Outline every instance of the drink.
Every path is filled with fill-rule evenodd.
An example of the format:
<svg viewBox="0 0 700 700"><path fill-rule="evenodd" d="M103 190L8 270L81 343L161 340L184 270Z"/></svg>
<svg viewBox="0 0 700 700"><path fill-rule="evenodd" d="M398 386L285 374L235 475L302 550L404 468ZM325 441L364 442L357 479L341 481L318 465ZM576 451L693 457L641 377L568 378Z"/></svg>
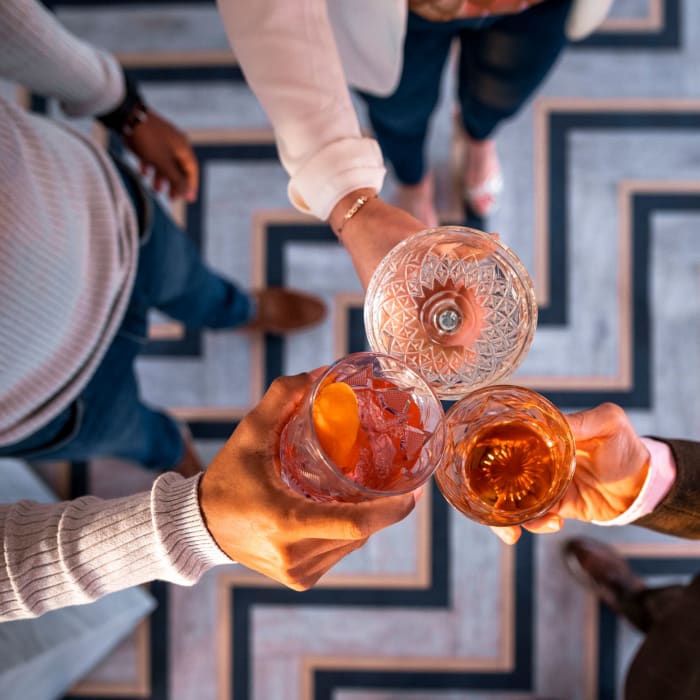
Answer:
<svg viewBox="0 0 700 700"><path fill-rule="evenodd" d="M463 460L464 478L469 481L473 492L480 501L498 510L513 512L534 507L546 499L553 483L556 466L552 442L527 425L510 422L486 428L476 435L470 445L459 444L455 449L459 459Z"/></svg>
<svg viewBox="0 0 700 700"><path fill-rule="evenodd" d="M409 395L387 380L372 378L366 386L352 389L357 401L359 424L348 448L338 451L338 442L328 441L328 446L320 439L321 448L332 459L335 452L343 457L332 460L346 478L366 488L384 491L393 490L410 471L431 434L423 428L419 408ZM284 452L288 478L298 481L298 473L305 468L299 458L304 455L287 439ZM342 436L329 435L330 440L336 440ZM318 437L319 432L315 423L315 430Z"/></svg>
<svg viewBox="0 0 700 700"><path fill-rule="evenodd" d="M336 363L318 380L298 411L283 429L280 445L283 478L291 488L316 500L354 501L413 490L430 477L444 450L444 427L442 409L437 397L421 378L393 358L369 353L356 353Z"/></svg>
<svg viewBox="0 0 700 700"><path fill-rule="evenodd" d="M448 501L468 517L489 525L506 525L526 522L546 512L562 497L573 475L574 463L574 442L566 420L558 410L542 396L518 387L499 386L485 388L471 394L451 408L446 417L451 448L450 458L436 474L438 485Z"/></svg>
<svg viewBox="0 0 700 700"><path fill-rule="evenodd" d="M473 229L453 226L430 229L411 236L393 248L376 269L368 286L364 308L364 321L370 346L373 350L393 355L420 373L442 398L463 397L467 392L498 381L513 372L524 359L533 338L537 316L537 307L532 283L526 270L515 254L492 236Z"/></svg>

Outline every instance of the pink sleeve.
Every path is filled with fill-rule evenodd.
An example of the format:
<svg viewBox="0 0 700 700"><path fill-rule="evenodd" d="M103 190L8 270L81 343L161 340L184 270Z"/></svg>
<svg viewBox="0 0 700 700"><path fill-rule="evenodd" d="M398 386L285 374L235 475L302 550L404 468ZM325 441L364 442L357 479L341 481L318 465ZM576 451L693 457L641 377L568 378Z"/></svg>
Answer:
<svg viewBox="0 0 700 700"><path fill-rule="evenodd" d="M675 481L676 473L676 465L670 448L666 443L648 438L640 438L650 452L650 464L647 478L639 494L628 510L611 520L603 521L592 521L595 525L606 526L613 526L629 524L652 512L667 494Z"/></svg>

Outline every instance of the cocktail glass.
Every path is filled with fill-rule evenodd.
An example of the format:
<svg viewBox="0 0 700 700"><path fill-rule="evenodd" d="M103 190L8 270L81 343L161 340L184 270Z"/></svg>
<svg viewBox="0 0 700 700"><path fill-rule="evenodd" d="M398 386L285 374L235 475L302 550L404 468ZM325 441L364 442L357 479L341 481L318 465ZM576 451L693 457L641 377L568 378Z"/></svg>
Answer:
<svg viewBox="0 0 700 700"><path fill-rule="evenodd" d="M428 481L444 455L445 441L444 411L436 394L422 378L398 359L377 353L355 353L336 362L317 379L281 433L280 454L283 479L292 489L316 501L356 502L411 491Z"/></svg>
<svg viewBox="0 0 700 700"><path fill-rule="evenodd" d="M545 513L562 498L573 477L575 465L575 445L573 436L565 418L553 404L537 393L517 386L500 385L487 387L475 391L453 405L446 415L448 455L435 474L437 485L449 503L468 517L483 524L501 526L524 523Z"/></svg>
<svg viewBox="0 0 700 700"><path fill-rule="evenodd" d="M465 227L447 226L425 230L406 239L393 248L376 269L369 283L364 303L364 322L371 350L393 355L421 374L442 398L455 398L486 385L495 383L512 373L524 359L533 339L537 318L537 306L531 278L517 256L504 244L491 235Z"/></svg>

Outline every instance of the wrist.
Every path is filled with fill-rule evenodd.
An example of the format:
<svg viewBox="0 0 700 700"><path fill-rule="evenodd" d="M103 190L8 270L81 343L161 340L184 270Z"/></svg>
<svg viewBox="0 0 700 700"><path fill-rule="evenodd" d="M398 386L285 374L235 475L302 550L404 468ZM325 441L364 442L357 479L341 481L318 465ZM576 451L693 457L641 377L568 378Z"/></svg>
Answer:
<svg viewBox="0 0 700 700"><path fill-rule="evenodd" d="M348 225L361 215L362 210L369 206L372 200L377 198L377 191L373 188L360 188L349 193L340 199L334 206L328 219L328 222L336 236L340 237L341 233L345 232Z"/></svg>
<svg viewBox="0 0 700 700"><path fill-rule="evenodd" d="M148 108L135 83L124 73L125 93L124 97L118 106L110 112L96 116L97 120L111 130L123 136L130 136L136 127L148 120Z"/></svg>

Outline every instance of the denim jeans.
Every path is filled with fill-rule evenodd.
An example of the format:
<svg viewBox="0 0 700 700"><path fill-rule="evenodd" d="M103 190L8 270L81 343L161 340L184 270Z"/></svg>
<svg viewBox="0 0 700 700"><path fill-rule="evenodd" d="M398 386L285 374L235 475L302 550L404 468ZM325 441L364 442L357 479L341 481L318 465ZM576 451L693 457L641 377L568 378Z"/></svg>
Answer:
<svg viewBox="0 0 700 700"><path fill-rule="evenodd" d="M244 324L252 318L254 309L251 296L208 268L189 238L174 222L150 193L144 194L123 165L117 164L125 186L141 221L149 221L141 235L136 278L124 320L98 368L76 400L60 414L32 435L13 445L0 447L0 455L35 460L85 460L98 456L111 456L131 460L156 470L172 469L183 458L184 443L177 424L168 414L146 405L140 398L134 365L138 352L147 343L147 316L150 308L155 308L191 328L231 328Z"/></svg>
<svg viewBox="0 0 700 700"><path fill-rule="evenodd" d="M565 45L565 24L572 0L547 0L517 14L462 19L445 22L432 22L410 12L404 46L403 69L399 84L392 96L382 97L361 93L368 106L369 119L386 160L390 162L400 183L411 185L420 182L426 173L425 142L430 118L439 100L442 73L454 39L460 42L457 88L463 126L472 139L483 140L490 136L501 121L515 114L543 81Z"/></svg>

